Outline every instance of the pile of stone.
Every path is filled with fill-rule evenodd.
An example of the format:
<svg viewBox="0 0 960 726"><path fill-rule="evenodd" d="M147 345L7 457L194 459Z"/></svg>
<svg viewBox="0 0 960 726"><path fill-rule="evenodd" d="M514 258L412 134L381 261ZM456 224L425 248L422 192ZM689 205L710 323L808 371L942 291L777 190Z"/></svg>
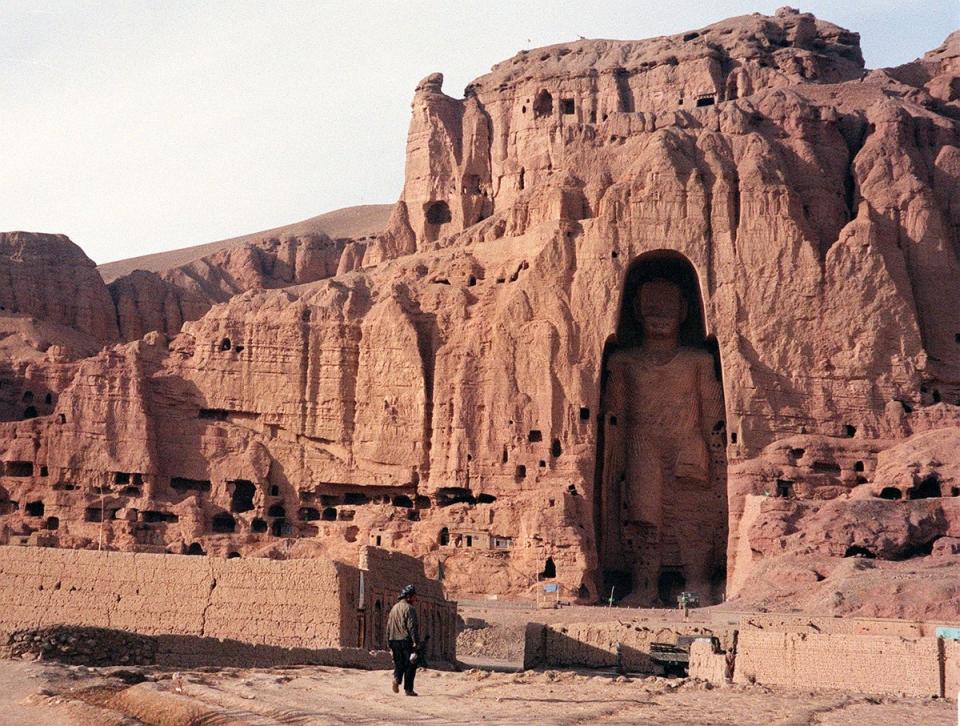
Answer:
<svg viewBox="0 0 960 726"><path fill-rule="evenodd" d="M7 658L33 658L73 664L95 666L122 665L146 665L156 663L157 641L150 637L123 631L104 628L56 625L49 627L16 631L10 635L6 644L0 650L0 655Z"/></svg>

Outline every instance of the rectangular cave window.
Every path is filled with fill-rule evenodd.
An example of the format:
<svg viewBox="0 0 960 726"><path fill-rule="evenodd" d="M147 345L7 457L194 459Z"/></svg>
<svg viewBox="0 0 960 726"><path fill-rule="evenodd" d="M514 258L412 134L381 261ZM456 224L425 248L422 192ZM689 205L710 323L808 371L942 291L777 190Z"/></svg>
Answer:
<svg viewBox="0 0 960 726"><path fill-rule="evenodd" d="M221 409L204 409L199 409L199 418L203 420L226 421L228 416L228 411Z"/></svg>
<svg viewBox="0 0 960 726"><path fill-rule="evenodd" d="M587 407L581 407L579 410L579 417L581 421L588 421L590 418L590 409Z"/></svg>
<svg viewBox="0 0 960 726"><path fill-rule="evenodd" d="M472 493L469 489L456 487L442 487L437 491L436 498L438 507L443 507L459 503L466 503L472 505L476 503L476 500Z"/></svg>
<svg viewBox="0 0 960 726"><path fill-rule="evenodd" d="M365 494L361 492L346 492L343 497L343 503L350 505L364 505L369 503L369 497Z"/></svg>
<svg viewBox="0 0 960 726"><path fill-rule="evenodd" d="M114 483L118 485L125 485L130 483L130 473L124 472L115 472L114 477Z"/></svg>
<svg viewBox="0 0 960 726"><path fill-rule="evenodd" d="M468 547L472 547L473 545L473 539L472 535L466 535L465 540L466 538L466 546Z"/></svg>
<svg viewBox="0 0 960 726"><path fill-rule="evenodd" d="M36 517L42 517L44 513L44 503L38 499L37 501L28 502L25 507L25 512L27 516Z"/></svg>
<svg viewBox="0 0 960 726"><path fill-rule="evenodd" d="M696 104L697 107L704 107L714 105L716 99L712 95L697 97Z"/></svg>
<svg viewBox="0 0 960 726"><path fill-rule="evenodd" d="M539 430L530 430L528 436L528 441L532 443L538 442L542 441L542 432Z"/></svg>
<svg viewBox="0 0 960 726"><path fill-rule="evenodd" d="M178 522L179 516L171 512L151 510L146 510L141 512L141 517L144 522L149 523L163 523L167 522L171 523Z"/></svg>
<svg viewBox="0 0 960 726"><path fill-rule="evenodd" d="M776 496L782 498L792 498L794 494L794 482L787 480L777 480L776 485Z"/></svg>
<svg viewBox="0 0 960 726"><path fill-rule="evenodd" d="M516 479L524 479L526 475L526 467L523 465L518 465L516 468Z"/></svg>
<svg viewBox="0 0 960 726"><path fill-rule="evenodd" d="M213 517L211 523L213 533L233 533L236 528L236 521L229 513L221 512Z"/></svg>
<svg viewBox="0 0 960 726"><path fill-rule="evenodd" d="M376 535L375 540L375 545L379 547L382 543L382 539L381 535Z"/></svg>
<svg viewBox="0 0 960 726"><path fill-rule="evenodd" d="M115 519L117 510L111 509L104 510L100 508L91 507L86 509L85 514L85 520L89 522L98 522L114 520Z"/></svg>
<svg viewBox="0 0 960 726"><path fill-rule="evenodd" d="M5 463L5 475L12 477L33 477L33 463L28 461L9 461Z"/></svg>
<svg viewBox="0 0 960 726"><path fill-rule="evenodd" d="M233 490L231 497L231 511L237 513L249 511L254 508L254 504L255 486L250 480L236 480L232 482Z"/></svg>
<svg viewBox="0 0 960 726"><path fill-rule="evenodd" d="M209 492L211 488L211 482L208 480L196 480L180 477L173 477L171 480L171 486L174 490L181 491L186 491Z"/></svg>
<svg viewBox="0 0 960 726"><path fill-rule="evenodd" d="M560 103L561 113L565 115L571 115L575 113L575 103L574 99L570 98L564 98L566 99L561 99Z"/></svg>

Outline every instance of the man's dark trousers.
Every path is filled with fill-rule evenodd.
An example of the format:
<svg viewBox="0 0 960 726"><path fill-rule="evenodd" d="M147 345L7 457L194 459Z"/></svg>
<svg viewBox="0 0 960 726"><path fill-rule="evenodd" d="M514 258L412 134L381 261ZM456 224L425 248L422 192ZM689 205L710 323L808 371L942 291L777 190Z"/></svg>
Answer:
<svg viewBox="0 0 960 726"><path fill-rule="evenodd" d="M411 693L414 689L414 681L416 666L410 662L410 658L413 652L412 640L406 639L404 640L390 640L389 643L393 657L394 665L394 682L399 684L402 680L404 690Z"/></svg>

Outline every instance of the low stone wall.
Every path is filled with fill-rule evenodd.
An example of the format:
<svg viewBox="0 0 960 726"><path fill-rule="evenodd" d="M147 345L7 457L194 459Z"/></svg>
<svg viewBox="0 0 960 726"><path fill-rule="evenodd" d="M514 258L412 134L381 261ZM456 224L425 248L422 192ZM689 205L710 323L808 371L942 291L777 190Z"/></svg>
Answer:
<svg viewBox="0 0 960 726"><path fill-rule="evenodd" d="M0 646L0 656L7 658L33 657L37 659L92 666L132 665L148 665L157 663L157 643L155 638L128 632L101 628L81 627L59 625L36 629L21 630L10 634L5 645Z"/></svg>
<svg viewBox="0 0 960 726"><path fill-rule="evenodd" d="M660 667L649 658L651 643L675 643L679 635L699 635L718 638L724 649L731 644L734 627L725 625L689 624L666 625L640 622L625 623L611 622L550 624L530 623L527 627L523 667L613 667L620 665L626 670L635 672L660 673ZM620 652L620 661L618 665L618 644Z"/></svg>
<svg viewBox="0 0 960 726"><path fill-rule="evenodd" d="M739 683L752 682L800 687L832 688L864 693L891 694L904 694L912 696L941 696L941 665L938 639L930 637L910 638L895 636L801 633L741 630L737 646L734 681Z"/></svg>
<svg viewBox="0 0 960 726"><path fill-rule="evenodd" d="M392 658L388 652L346 647L321 649L289 648L243 643L237 641L174 635L142 635L126 631L78 626L58 625L37 629L20 630L9 635L5 646L0 644L0 657L27 658L93 666L117 666L156 665L186 668L203 666L268 667L282 665L324 665L368 669L386 669L392 667Z"/></svg>
<svg viewBox="0 0 960 726"><path fill-rule="evenodd" d="M286 650L314 651L358 644L358 624L356 614L360 575L355 568L325 560L218 559L209 557L3 546L0 552L0 637L4 643L14 631L57 625L101 627L164 637L162 652L193 657L204 651L224 650L224 642L248 649L256 645L278 657Z"/></svg>

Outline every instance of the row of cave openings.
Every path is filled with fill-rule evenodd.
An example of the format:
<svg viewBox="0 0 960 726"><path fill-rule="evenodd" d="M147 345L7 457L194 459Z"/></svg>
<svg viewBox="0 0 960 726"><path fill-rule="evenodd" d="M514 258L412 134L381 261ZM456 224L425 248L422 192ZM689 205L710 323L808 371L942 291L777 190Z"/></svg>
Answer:
<svg viewBox="0 0 960 726"><path fill-rule="evenodd" d="M27 420L51 414L56 403L56 394L51 391L36 393L29 389L24 391L15 402L8 404L5 414L5 420ZM10 381L0 381L0 388L10 385Z"/></svg>

